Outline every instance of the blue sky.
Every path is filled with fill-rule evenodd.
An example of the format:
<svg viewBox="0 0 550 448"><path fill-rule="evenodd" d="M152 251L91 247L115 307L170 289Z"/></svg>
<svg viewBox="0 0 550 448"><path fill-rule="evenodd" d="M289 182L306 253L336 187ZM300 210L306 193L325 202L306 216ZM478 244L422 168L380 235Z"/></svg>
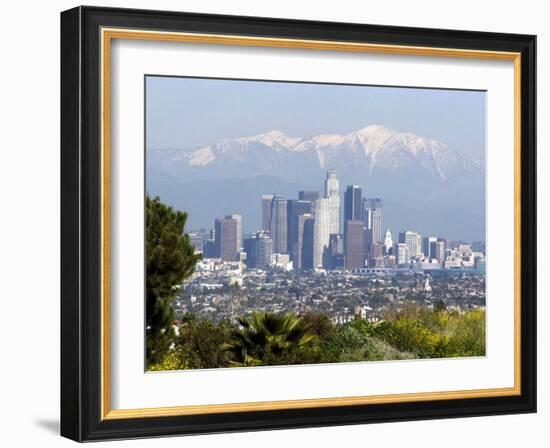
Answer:
<svg viewBox="0 0 550 448"><path fill-rule="evenodd" d="M186 148L213 143L221 139L248 136L276 129L292 137L307 137L326 133L346 134L372 124L380 124L399 131L411 132L424 137L437 139L460 151L478 158L484 158L485 148L486 92L365 86L356 86L254 81L222 80L148 76L146 80L146 120L148 148Z"/></svg>

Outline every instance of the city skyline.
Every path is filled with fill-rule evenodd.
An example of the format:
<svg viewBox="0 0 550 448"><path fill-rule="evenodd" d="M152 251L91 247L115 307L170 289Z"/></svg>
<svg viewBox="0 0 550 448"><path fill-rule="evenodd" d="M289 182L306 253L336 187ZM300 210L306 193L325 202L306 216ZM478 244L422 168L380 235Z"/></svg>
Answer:
<svg viewBox="0 0 550 448"><path fill-rule="evenodd" d="M344 222L336 220L335 210L345 202L344 190L347 185L358 185L364 197L384 197L385 231L388 227L394 234L409 226L425 234L436 234L459 240L484 240L485 233L485 92L449 91L419 88L388 87L188 78L166 80L148 76L146 86L146 192L189 214L189 226L195 229L212 227L212 213L221 218L235 212L243 216L242 233L253 233L258 229L271 230L263 216L257 213L257 192L295 198L295 191L313 191L329 199L331 233L344 233ZM155 142L155 135L180 139L181 143L168 150ZM330 168L338 172L337 186L331 178ZM285 234L276 235L276 243L284 240ZM469 125L474 116L476 130ZM200 133L203 137L195 139L194 133ZM377 211L370 213L376 221ZM322 102L331 107L318 107ZM476 142L468 141L474 134ZM210 119L199 119L206 114Z"/></svg>
<svg viewBox="0 0 550 448"><path fill-rule="evenodd" d="M422 235L409 228L392 233L390 229L383 230L383 198L362 197L362 189L357 185L349 185L345 187L343 207L340 207L340 189L336 169L327 169L323 195L315 191L296 191L296 198L286 198L277 194L260 194L258 211L262 217L262 227L244 237L242 230L243 216L237 213L214 219L215 227L209 232L210 238L199 242L199 234L194 231L190 233L205 258L218 258L226 262L241 261L250 268L266 269L275 266L297 270L311 269L350 270L402 267L415 263L422 268L434 269L447 267L456 268L467 266L478 268L478 264L485 261L485 251L473 251L469 245L463 244L459 251L458 262L446 238L436 235ZM465 258L469 251L471 258Z"/></svg>

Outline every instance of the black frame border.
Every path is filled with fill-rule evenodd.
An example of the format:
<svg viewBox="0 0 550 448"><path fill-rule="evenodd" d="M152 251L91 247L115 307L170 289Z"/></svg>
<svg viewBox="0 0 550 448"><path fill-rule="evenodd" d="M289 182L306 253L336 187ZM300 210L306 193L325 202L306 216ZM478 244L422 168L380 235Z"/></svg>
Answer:
<svg viewBox="0 0 550 448"><path fill-rule="evenodd" d="M158 11L92 7L78 7L61 13L61 346L61 435L77 441L82 441L307 427L536 412L536 120L536 36L526 35L401 27ZM305 39L512 52L521 53L521 382L521 395L497 397L331 407L112 420L101 420L101 246L101 169L100 120L101 86L100 31L101 27L224 34L297 39Z"/></svg>

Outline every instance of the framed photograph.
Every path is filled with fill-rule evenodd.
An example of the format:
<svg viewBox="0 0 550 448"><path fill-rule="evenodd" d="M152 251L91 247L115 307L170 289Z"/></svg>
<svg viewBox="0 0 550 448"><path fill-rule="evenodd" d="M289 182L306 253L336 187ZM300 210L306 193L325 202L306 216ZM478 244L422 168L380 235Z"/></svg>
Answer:
<svg viewBox="0 0 550 448"><path fill-rule="evenodd" d="M61 233L62 237L61 434L77 441L536 412L536 321L535 36L88 7L79 7L61 13Z"/></svg>

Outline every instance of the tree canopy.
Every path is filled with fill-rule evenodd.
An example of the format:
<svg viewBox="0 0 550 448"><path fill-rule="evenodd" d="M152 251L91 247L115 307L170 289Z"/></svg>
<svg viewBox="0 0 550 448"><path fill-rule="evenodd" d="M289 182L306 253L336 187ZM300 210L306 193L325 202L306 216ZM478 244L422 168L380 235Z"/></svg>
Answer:
<svg viewBox="0 0 550 448"><path fill-rule="evenodd" d="M173 327L174 315L172 304L183 281L192 275L198 261L203 257L195 252L195 248L191 243L188 235L184 232L187 219L187 213L175 211L170 207L162 203L158 197L152 199L147 195L146 200L146 361L148 366L161 361L173 343L175 335Z"/></svg>

